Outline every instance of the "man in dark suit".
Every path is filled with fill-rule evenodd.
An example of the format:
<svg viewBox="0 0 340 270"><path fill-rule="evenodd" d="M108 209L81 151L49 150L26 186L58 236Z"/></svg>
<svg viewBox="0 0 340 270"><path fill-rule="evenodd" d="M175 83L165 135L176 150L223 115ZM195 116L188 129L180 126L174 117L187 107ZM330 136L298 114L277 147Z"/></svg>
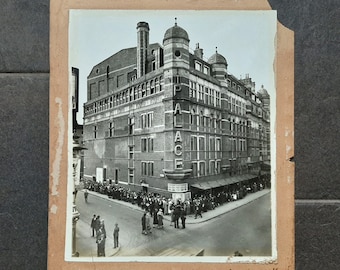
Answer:
<svg viewBox="0 0 340 270"><path fill-rule="evenodd" d="M92 233L92 237L96 236L95 235L96 225L96 215L94 214L92 219L91 222Z"/></svg>

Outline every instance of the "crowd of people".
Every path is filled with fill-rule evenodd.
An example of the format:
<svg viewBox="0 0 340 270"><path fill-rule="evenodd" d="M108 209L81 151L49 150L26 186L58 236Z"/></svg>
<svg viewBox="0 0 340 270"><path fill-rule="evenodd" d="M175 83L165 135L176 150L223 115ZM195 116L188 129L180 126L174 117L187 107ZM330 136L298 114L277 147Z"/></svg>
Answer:
<svg viewBox="0 0 340 270"><path fill-rule="evenodd" d="M202 216L202 212L206 212L226 203L244 198L248 193L252 193L270 186L266 179L260 179L256 178L250 182L242 184L238 183L233 185L228 186L216 191L202 192L194 194L191 198L184 201L178 200L174 200L171 198L155 193L141 191L137 192L126 188L117 186L114 184L104 183L100 183L93 181L85 181L83 188L104 194L105 194L110 198L127 202L138 205L142 209L148 211L152 217L157 215L160 208L164 216L165 215L171 215L175 210L178 204L181 210L182 211L176 210L176 214L180 211L182 216L194 214L196 218Z"/></svg>

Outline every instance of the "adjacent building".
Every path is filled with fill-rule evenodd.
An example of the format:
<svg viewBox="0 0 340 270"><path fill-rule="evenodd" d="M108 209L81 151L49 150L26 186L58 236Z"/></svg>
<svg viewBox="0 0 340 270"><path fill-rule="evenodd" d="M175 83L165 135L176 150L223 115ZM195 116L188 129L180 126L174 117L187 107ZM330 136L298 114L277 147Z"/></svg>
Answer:
<svg viewBox="0 0 340 270"><path fill-rule="evenodd" d="M87 101L84 105L84 143L86 148L84 160L84 177L99 181L107 181L137 191L141 190L183 198L201 190L212 190L255 179L264 172L262 164L270 164L270 97L263 87L256 93L255 84L248 75L243 79L238 79L229 73L227 60L218 51L207 60L203 57L203 50L197 43L194 52L189 51L189 34L176 23L165 32L162 43L149 44L149 26L147 22L138 22L137 27L137 47L123 49L94 66L87 79Z"/></svg>

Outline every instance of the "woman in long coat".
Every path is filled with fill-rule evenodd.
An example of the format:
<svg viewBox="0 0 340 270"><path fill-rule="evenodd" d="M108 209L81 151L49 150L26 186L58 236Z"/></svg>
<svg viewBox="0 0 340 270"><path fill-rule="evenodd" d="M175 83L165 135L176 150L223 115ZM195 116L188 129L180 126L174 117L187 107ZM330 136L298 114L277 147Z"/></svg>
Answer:
<svg viewBox="0 0 340 270"><path fill-rule="evenodd" d="M157 214L158 224L158 228L162 229L163 227L163 213L162 209L159 209L158 213Z"/></svg>
<svg viewBox="0 0 340 270"><path fill-rule="evenodd" d="M150 224L151 216L149 212L147 212L146 215L146 230L147 234L151 233L151 226Z"/></svg>

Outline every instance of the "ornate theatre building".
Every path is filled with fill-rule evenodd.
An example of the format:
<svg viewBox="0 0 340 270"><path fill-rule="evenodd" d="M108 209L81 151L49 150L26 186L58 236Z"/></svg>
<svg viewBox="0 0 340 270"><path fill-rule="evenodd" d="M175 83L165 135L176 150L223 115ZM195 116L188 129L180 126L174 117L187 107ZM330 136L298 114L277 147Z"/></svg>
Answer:
<svg viewBox="0 0 340 270"><path fill-rule="evenodd" d="M141 21L137 25L137 46L121 50L105 60L94 66L87 80L87 101L84 105L84 142L87 149L84 154L84 176L100 182L104 181L137 191L142 190L185 199L193 192L220 188L251 180L264 173L266 165L270 165L270 97L263 87L256 93L255 84L247 74L244 79L239 79L228 73L228 65L226 59L216 51L207 61L203 59L203 51L197 43L194 52L189 51L189 34L176 24L165 32L162 44L149 44L149 24Z"/></svg>

